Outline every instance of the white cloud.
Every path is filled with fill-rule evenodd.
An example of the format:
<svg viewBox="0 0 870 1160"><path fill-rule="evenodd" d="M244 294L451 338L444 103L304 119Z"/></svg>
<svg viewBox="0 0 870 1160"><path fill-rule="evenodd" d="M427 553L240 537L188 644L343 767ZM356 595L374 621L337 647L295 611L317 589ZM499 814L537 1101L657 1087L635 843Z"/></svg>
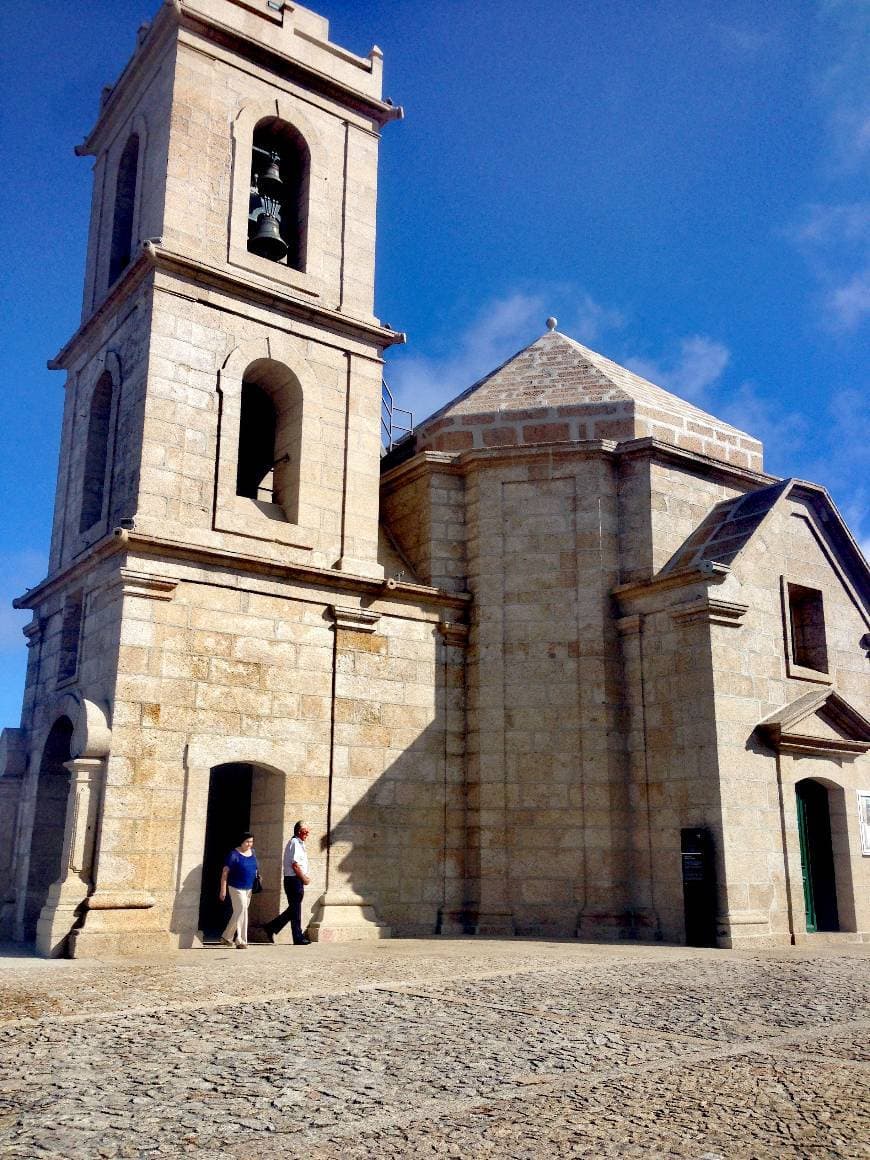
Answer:
<svg viewBox="0 0 870 1160"><path fill-rule="evenodd" d="M704 335L691 335L680 340L678 352L663 361L643 359L630 359L625 362L629 369L684 399L695 401L702 400L721 377L730 359L730 353L727 346Z"/></svg>
<svg viewBox="0 0 870 1160"><path fill-rule="evenodd" d="M730 424L760 440L765 445L768 470L775 474L794 474L789 462L795 454L801 450L813 426L802 412L783 409L780 394L773 396L762 394L757 384L748 381L743 383L725 399L716 412Z"/></svg>
<svg viewBox="0 0 870 1160"><path fill-rule="evenodd" d="M0 554L0 648L0 652L13 652L24 648L24 639L20 632L31 616L30 612L14 610L11 606L12 599L23 594L26 588L39 582L45 575L47 562L44 554L34 549L23 549Z"/></svg>
<svg viewBox="0 0 870 1160"><path fill-rule="evenodd" d="M594 343L602 333L622 328L626 321L622 312L617 309L603 306L595 301L588 293L584 293L581 297L572 326L561 328L570 336L587 345Z"/></svg>
<svg viewBox="0 0 870 1160"><path fill-rule="evenodd" d="M830 320L835 329L849 331L857 329L870 314L870 268L867 271L857 274L844 284L828 292L826 303Z"/></svg>
<svg viewBox="0 0 870 1160"><path fill-rule="evenodd" d="M822 322L827 329L843 333L857 330L870 314L870 201L846 204L813 204L806 207L802 220L787 231L787 235L805 259L818 283Z"/></svg>
<svg viewBox="0 0 870 1160"><path fill-rule="evenodd" d="M870 37L870 5L864 0L823 0L820 6L823 23L823 34L827 36L832 47L827 67L817 80L817 88L828 114L830 140L836 167L845 173L860 170L870 155L870 90L867 85L867 44Z"/></svg>
<svg viewBox="0 0 870 1160"><path fill-rule="evenodd" d="M747 62L755 60L759 54L779 45L782 41L776 30L746 23L730 23L716 21L711 24L711 30L718 39L723 49L731 56ZM761 10L756 10L757 17Z"/></svg>
<svg viewBox="0 0 870 1160"><path fill-rule="evenodd" d="M586 292L561 287L527 293L518 291L487 304L465 330L456 335L448 353L441 357L422 354L405 356L399 351L386 369L387 382L399 404L412 410L417 424L464 391L544 333L546 318L555 300L569 301L558 329L584 342L593 342L602 331L623 326L624 320L620 311L600 305Z"/></svg>
<svg viewBox="0 0 870 1160"><path fill-rule="evenodd" d="M870 201L847 204L810 204L805 208L803 220L787 232L809 257L818 245L829 246L844 243L851 245L864 241L870 241Z"/></svg>

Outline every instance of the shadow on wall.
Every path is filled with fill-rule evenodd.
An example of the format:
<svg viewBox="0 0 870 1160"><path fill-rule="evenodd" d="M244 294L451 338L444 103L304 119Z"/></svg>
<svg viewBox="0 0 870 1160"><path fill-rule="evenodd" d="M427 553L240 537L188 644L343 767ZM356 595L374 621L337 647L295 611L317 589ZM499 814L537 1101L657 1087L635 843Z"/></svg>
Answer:
<svg viewBox="0 0 870 1160"><path fill-rule="evenodd" d="M460 920L464 906L466 809L462 758L448 753L444 730L437 721L426 728L350 806L343 799L355 795L353 773L337 785L333 801L331 834L320 841L320 856L329 859L329 893L346 889L374 904L379 919L399 935L437 934L447 920ZM367 751L360 746L356 758L352 747L349 765L365 765Z"/></svg>

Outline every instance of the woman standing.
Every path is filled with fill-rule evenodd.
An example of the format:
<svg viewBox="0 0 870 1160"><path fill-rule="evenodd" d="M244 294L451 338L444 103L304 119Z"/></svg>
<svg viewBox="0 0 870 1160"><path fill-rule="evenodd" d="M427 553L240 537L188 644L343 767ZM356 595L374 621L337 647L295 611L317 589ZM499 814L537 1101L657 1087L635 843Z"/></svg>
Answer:
<svg viewBox="0 0 870 1160"><path fill-rule="evenodd" d="M219 896L222 903L226 898L228 889L232 905L232 916L220 940L227 945L236 945L238 949L247 949L248 927L248 911L251 894L258 871L257 859L253 852L253 834L246 832L235 849L228 854L222 871Z"/></svg>

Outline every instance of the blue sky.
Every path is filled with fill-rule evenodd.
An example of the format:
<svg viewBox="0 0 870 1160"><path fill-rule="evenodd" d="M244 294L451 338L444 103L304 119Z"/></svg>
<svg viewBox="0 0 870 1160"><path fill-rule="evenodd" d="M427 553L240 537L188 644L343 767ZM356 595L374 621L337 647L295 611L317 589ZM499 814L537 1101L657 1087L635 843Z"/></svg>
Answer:
<svg viewBox="0 0 870 1160"><path fill-rule="evenodd" d="M403 402L422 418L541 333L548 313L559 316L559 329L765 440L767 470L825 483L866 551L870 536L870 451L866 353L870 328L870 95L867 84L870 14L868 0L749 2L742 0L570 0L322 0L333 40L364 55L375 42L385 51L386 95L406 107L406 120L385 129L380 168L378 312L409 335L409 345L390 353L386 375ZM90 162L72 153L94 121L101 86L115 78L132 50L137 25L152 15L155 0L79 0L71 5L24 0L0 6L4 85L0 230L3 305L0 356L0 724L18 724L25 649L11 599L44 574L51 520L63 378L44 367L78 325L90 191Z"/></svg>

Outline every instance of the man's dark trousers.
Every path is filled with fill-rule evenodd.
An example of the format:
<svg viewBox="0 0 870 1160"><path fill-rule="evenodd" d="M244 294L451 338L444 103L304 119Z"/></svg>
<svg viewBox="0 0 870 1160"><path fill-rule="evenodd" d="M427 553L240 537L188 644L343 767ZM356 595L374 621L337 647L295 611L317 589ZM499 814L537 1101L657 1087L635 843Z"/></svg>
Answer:
<svg viewBox="0 0 870 1160"><path fill-rule="evenodd" d="M304 935L301 925L301 912L304 893L304 885L299 877L295 875L287 876L283 878L284 889L288 904L287 908L276 918L266 925L266 929L277 935L289 921L291 925L293 941L296 944L303 942Z"/></svg>

